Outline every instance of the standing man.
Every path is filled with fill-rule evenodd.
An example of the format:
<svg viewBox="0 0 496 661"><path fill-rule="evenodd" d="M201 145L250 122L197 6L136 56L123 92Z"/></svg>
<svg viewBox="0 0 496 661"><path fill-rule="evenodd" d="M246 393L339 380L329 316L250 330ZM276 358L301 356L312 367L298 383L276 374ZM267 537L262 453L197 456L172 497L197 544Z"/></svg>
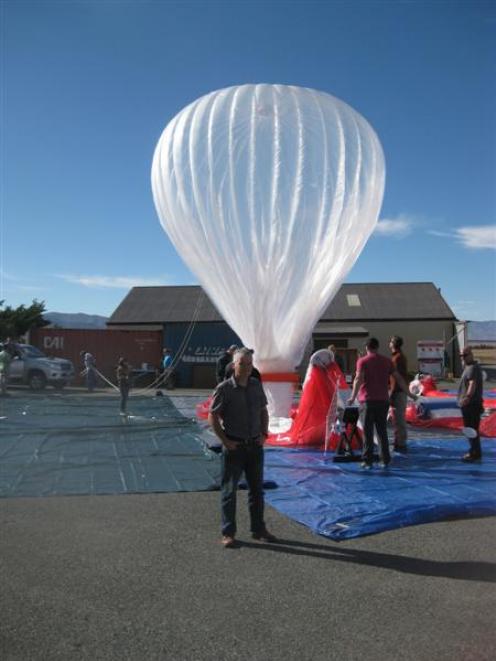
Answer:
<svg viewBox="0 0 496 661"><path fill-rule="evenodd" d="M264 520L263 467L264 455L263 446L268 433L268 421L267 400L260 382L251 376L253 364L252 352L248 349L242 348L234 352L234 375L216 386L210 407L209 422L222 444L221 506L222 514L222 544L226 549L235 546L236 524L236 499L238 482L244 470L248 488L248 500L252 537L257 540L273 544L277 539L267 531Z"/></svg>
<svg viewBox="0 0 496 661"><path fill-rule="evenodd" d="M161 363L160 370L162 374L162 385L168 389L174 389L175 381L174 373L172 367L173 360L171 351L169 348L165 347L162 352L162 358Z"/></svg>
<svg viewBox="0 0 496 661"><path fill-rule="evenodd" d="M407 402L407 395L401 388L393 375L390 379L390 404L393 411L394 441L394 450L401 453L407 452L407 429L405 417ZM392 361L394 369L400 374L405 382L408 383L407 359L401 349L403 345L403 339L395 334L390 340L389 346L392 356Z"/></svg>
<svg viewBox="0 0 496 661"><path fill-rule="evenodd" d="M408 395L408 387L401 375L394 367L390 359L378 353L379 343L376 338L370 338L366 344L366 355L357 361L355 378L351 395L346 404L352 405L358 392L361 412L364 418L364 442L361 467L365 469L371 469L373 462L374 428L376 429L380 442L380 466L385 469L391 461L387 431L387 415L389 407L389 379L392 374L402 390Z"/></svg>
<svg viewBox="0 0 496 661"><path fill-rule="evenodd" d="M4 396L8 395L7 390L9 374L11 359L12 361L12 357L10 352L5 345L0 345L0 395Z"/></svg>
<svg viewBox="0 0 496 661"><path fill-rule="evenodd" d="M85 368L82 373L86 375L86 383L88 392L93 392L96 386L96 361L93 355L85 350L79 352Z"/></svg>
<svg viewBox="0 0 496 661"><path fill-rule="evenodd" d="M458 402L462 412L464 426L475 430L475 437L469 439L470 445L470 450L461 459L466 462L472 462L480 460L482 456L479 432L480 421L483 410L483 378L481 369L478 362L474 358L471 347L465 347L460 356L464 364L464 368L459 385L458 398Z"/></svg>
<svg viewBox="0 0 496 661"><path fill-rule="evenodd" d="M127 361L124 357L119 357L116 373L121 398L120 401L120 415L127 415L127 403L129 395L130 385L130 367Z"/></svg>
<svg viewBox="0 0 496 661"><path fill-rule="evenodd" d="M218 358L216 365L216 379L217 385L226 379L226 368L233 360L233 356L238 347L233 344Z"/></svg>

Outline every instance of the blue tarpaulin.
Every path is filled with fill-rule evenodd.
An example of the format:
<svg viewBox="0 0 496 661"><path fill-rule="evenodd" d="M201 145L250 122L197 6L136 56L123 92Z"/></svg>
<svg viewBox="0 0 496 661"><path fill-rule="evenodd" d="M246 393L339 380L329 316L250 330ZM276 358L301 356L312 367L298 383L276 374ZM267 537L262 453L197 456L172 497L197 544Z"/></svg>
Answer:
<svg viewBox="0 0 496 661"><path fill-rule="evenodd" d="M461 455L468 450L466 439L430 439L422 441L410 441L408 455L394 455L393 464L386 470L376 469L364 471L358 462L334 464L332 452L325 457L321 451L282 450L267 451L265 477L277 483L278 488L265 494L267 502L283 514L307 526L314 532L336 540L343 540L407 526L458 517L496 515L496 452L493 442L483 443L484 458L481 463L466 464L460 461Z"/></svg>
<svg viewBox="0 0 496 661"><path fill-rule="evenodd" d="M110 394L76 395L51 392L34 395L15 392L15 396L0 401L0 497L75 495L195 491L219 489L220 461L216 454L208 450L195 420L187 417L167 397L131 396L128 417L119 416L119 396Z"/></svg>
<svg viewBox="0 0 496 661"><path fill-rule="evenodd" d="M31 396L17 393L0 403L0 497L193 491L219 489L220 463L218 455L207 448L213 434L192 419L195 404L182 398L134 396L129 403L130 416L124 419L119 416L117 395L83 396L53 393ZM289 517L309 527L315 532L337 540L351 538L404 526L456 517L496 514L496 446L494 441L483 441L484 460L479 464L464 465L459 459L469 446L465 439L440 437L431 430L411 431L410 450L407 456L395 455L393 466L386 472L377 469L364 473L357 463L332 463L333 453L324 458L323 452L282 449L266 450L265 486L278 487L266 492L266 502Z"/></svg>

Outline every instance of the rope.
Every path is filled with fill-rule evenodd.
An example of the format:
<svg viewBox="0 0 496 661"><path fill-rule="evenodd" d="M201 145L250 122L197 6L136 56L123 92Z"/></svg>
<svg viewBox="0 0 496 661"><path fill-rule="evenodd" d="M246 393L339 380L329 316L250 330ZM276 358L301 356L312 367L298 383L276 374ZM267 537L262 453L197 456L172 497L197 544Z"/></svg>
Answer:
<svg viewBox="0 0 496 661"><path fill-rule="evenodd" d="M120 392L120 390L118 386L117 386L106 378L96 367L91 368L97 373L99 377L113 388L118 392Z"/></svg>
<svg viewBox="0 0 496 661"><path fill-rule="evenodd" d="M142 394L154 388L158 387L161 382L165 383L181 359L191 338L198 319L201 305L204 295L203 291L200 290L196 306L190 323L183 339L169 368L161 374L150 384L132 394L132 396Z"/></svg>
<svg viewBox="0 0 496 661"><path fill-rule="evenodd" d="M165 382L180 361L185 351L187 345L192 335L198 319L201 305L204 294L201 289L199 295L197 302L192 318L185 335L169 368L157 377L152 383L145 387L129 393L130 397L140 396L152 389L157 387L161 382ZM118 392L120 392L119 387L106 378L94 365L92 368L100 378ZM88 370L86 369L81 372L81 375L85 375Z"/></svg>

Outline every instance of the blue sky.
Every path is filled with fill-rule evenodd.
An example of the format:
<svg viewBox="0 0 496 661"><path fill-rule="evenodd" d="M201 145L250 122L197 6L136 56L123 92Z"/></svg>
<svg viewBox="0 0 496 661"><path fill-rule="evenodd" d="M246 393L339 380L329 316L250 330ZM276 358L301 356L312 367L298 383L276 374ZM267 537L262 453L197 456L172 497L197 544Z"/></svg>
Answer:
<svg viewBox="0 0 496 661"><path fill-rule="evenodd" d="M385 195L378 228L347 278L347 282L434 281L459 318L474 320L496 319L496 4L492 1L382 1L182 1L44 1L2 0L2 36L1 267L0 298L13 305L44 299L49 310L110 315L133 284L196 284L169 241L157 219L150 188L150 169L154 147L166 123L187 104L210 91L236 84L264 82L310 86L339 97L365 116L376 130L384 148L387 170Z"/></svg>

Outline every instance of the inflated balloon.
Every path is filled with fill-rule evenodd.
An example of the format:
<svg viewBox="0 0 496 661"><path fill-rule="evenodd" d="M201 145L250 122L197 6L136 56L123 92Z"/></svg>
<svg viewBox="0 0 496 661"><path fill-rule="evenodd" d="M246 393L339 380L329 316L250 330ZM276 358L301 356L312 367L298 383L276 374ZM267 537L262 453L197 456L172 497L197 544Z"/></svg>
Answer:
<svg viewBox="0 0 496 661"><path fill-rule="evenodd" d="M349 106L324 92L290 86L261 84L237 86L213 92L188 105L167 125L156 147L152 168L153 197L163 227L189 269L193 271L224 319L248 347L255 349L255 363L263 374L271 416L288 416L291 400L291 376L302 358L313 328L342 283L376 225L383 194L385 173L383 152L377 136L366 120Z"/></svg>

